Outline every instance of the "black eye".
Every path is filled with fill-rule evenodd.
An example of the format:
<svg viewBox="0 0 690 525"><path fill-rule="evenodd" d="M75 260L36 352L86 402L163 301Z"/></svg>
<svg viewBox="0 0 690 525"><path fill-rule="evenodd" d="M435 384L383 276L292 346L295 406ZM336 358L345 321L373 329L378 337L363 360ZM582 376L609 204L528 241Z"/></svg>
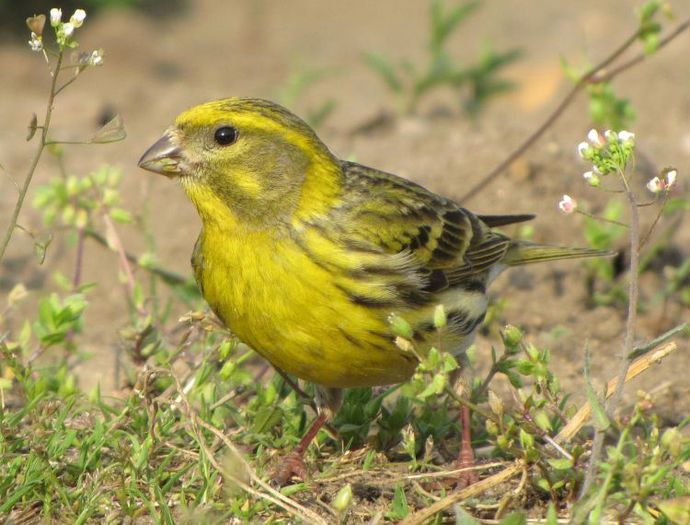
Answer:
<svg viewBox="0 0 690 525"><path fill-rule="evenodd" d="M225 146L233 144L238 139L238 133L237 129L231 126L224 126L219 128L215 131L214 138L215 142L221 146Z"/></svg>

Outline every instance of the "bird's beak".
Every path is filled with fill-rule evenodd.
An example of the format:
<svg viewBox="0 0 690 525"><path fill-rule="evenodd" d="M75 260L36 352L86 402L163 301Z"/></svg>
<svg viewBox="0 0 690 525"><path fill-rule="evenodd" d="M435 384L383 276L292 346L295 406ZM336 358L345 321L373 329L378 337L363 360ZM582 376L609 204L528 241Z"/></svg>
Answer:
<svg viewBox="0 0 690 525"><path fill-rule="evenodd" d="M156 142L146 151L138 162L138 166L143 169L170 177L175 177L183 174L183 163L184 159L180 147L176 145L173 136L168 132Z"/></svg>

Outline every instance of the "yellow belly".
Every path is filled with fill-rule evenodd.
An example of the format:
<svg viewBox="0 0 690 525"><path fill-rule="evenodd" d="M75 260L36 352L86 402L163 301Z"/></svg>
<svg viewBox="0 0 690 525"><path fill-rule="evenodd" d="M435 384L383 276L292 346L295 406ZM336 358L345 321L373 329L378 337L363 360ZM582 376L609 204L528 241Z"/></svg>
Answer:
<svg viewBox="0 0 690 525"><path fill-rule="evenodd" d="M352 387L382 385L406 381L414 371L418 361L412 355L402 351L393 343L385 312L352 303L344 293L336 287L331 274L313 261L288 237L274 239L266 232L251 232L238 236L207 227L199 240L200 266L196 271L205 299L230 330L275 366L302 379L329 387Z"/></svg>

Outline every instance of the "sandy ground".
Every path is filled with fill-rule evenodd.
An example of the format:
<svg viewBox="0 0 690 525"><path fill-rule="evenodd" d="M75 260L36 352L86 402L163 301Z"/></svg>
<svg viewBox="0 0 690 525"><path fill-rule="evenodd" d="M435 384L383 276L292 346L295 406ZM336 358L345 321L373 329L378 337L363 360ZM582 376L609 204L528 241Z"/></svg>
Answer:
<svg viewBox="0 0 690 525"><path fill-rule="evenodd" d="M79 175L107 163L119 167L124 173L123 194L132 210L148 208L161 262L177 272L187 274L189 257L200 223L178 186L137 169L136 160L182 109L205 100L236 95L274 97L290 73L301 68L323 69L329 73L291 108L301 114L329 97L338 102L335 111L318 132L337 154L413 179L442 194L458 198L538 125L570 88L559 67L560 56L579 66L599 60L636 28L630 1L564 3L539 0L488 3L452 40L450 50L469 62L487 39L499 50L518 47L525 57L508 70L508 77L519 84L519 90L494 102L476 124L458 114L431 118L439 106L448 107L449 93L440 93L422 106L420 117L398 120L391 127L369 134L353 134L353 130L394 105L389 93L361 59L364 51L376 51L395 58L423 59L427 21L426 2L397 0L334 2L294 1L203 0L192 2L185 14L158 21L129 11L111 11L88 20L78 36L83 49L105 48L106 66L88 72L58 99L53 136L71 140L90 135L104 111L122 114L129 136L121 143L100 147L72 146L65 151L68 170ZM510 297L502 320L524 327L533 341L553 349L555 367L571 390L580 391L584 341L592 348L597 378L610 377L623 328L623 313L610 308L585 309L584 270L576 263L564 262L502 276L491 292ZM583 96L515 166L466 205L474 211L488 213L535 212L535 241L584 245L581 218L561 216L555 206L563 192L600 205L602 196L586 188L579 175L585 169L573 152L589 127ZM661 53L615 80L618 93L630 98L638 116L634 126L640 149L655 166L676 166L685 192L690 162L690 34L685 34ZM3 72L0 88L0 161L8 174L21 181L35 144L23 141L31 112L42 113L49 80L40 56L32 54L22 40L0 45ZM100 381L105 392L112 389L117 329L126 323L127 315L113 254L88 244L84 280L98 282L87 318L87 350L94 356L81 370L81 381L86 388ZM73 252L53 245L42 268L34 263L28 238L18 231L2 269L2 292L21 279L32 289L51 285L50 274L56 268L71 272ZM658 389L663 410L675 418L690 413L687 375L678 373L690 364L688 341L680 341L680 351L630 388ZM639 338L650 337L688 317L688 310L673 305L662 315L659 302L652 302L640 321ZM1 177L0 216L4 224L17 194L8 177ZM33 185L41 184L57 174L55 161L44 156ZM643 295L650 299L664 286L659 274L643 278ZM685 256L688 252L690 228L682 223L673 241ZM122 228L130 251L140 253L143 240L131 229ZM40 230L39 216L27 206L21 220L23 224ZM674 1L678 21L690 16L690 5ZM480 339L480 354L485 356L490 343Z"/></svg>

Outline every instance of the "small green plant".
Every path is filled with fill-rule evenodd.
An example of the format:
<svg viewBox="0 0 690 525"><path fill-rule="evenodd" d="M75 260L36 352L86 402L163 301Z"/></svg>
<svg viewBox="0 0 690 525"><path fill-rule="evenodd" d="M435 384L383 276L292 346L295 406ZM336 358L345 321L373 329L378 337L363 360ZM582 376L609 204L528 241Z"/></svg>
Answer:
<svg viewBox="0 0 690 525"><path fill-rule="evenodd" d="M404 60L398 65L385 56L375 53L366 53L365 63L374 70L397 100L398 110L404 114L412 114L416 112L420 103L430 92L442 87L451 88L455 93L461 107L470 116L476 117L489 101L499 95L513 89L514 85L498 76L506 66L519 58L520 53L517 49L501 53L494 51L491 46L486 45L475 64L464 65L450 55L447 49L449 38L457 32L463 22L481 6L479 1L468 1L450 8L446 8L443 0L431 0L430 5L430 29L427 45L428 59L424 66L417 65L408 60Z"/></svg>

